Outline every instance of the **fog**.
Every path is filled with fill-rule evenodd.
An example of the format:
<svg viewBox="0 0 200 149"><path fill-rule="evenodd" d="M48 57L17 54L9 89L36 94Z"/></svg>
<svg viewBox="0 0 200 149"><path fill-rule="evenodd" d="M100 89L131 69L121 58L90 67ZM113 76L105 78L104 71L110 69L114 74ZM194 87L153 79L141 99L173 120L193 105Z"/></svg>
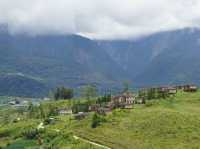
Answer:
<svg viewBox="0 0 200 149"><path fill-rule="evenodd" d="M96 39L125 39L138 37L157 32L178 29L189 27L200 27L200 0L57 0L59 1L51 0L0 0L0 24L7 24L10 32L13 33L17 33L24 32L32 35L43 34L77 34Z"/></svg>

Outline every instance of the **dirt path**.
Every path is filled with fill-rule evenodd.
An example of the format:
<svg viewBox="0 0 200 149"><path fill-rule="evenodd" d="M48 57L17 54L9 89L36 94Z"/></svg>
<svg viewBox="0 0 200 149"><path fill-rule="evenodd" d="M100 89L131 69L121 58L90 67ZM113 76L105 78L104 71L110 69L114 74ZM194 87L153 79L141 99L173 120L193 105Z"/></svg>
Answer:
<svg viewBox="0 0 200 149"><path fill-rule="evenodd" d="M77 136L73 136L76 140L80 140L87 143L91 144L104 149L111 149L111 148L97 143L93 142L89 140L85 139L82 138Z"/></svg>

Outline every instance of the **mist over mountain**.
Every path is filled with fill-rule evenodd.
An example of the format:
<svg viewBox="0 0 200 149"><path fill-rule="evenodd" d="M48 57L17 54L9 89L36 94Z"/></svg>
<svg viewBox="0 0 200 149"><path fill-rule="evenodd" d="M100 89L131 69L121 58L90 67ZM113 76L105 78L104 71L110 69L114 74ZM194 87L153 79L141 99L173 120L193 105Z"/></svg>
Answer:
<svg viewBox="0 0 200 149"><path fill-rule="evenodd" d="M200 58L200 29L194 29L188 28L184 29L158 33L135 40L117 40L111 41L93 40L76 35L45 35L31 36L24 34L18 34L12 35L7 32L6 29L1 29L0 38L0 78L6 78L12 82L12 86L20 86L17 80L23 79L23 82L31 82L24 86L30 89L43 87L44 88L39 95L43 95L47 94L48 90L62 85L77 88L86 84L94 84L102 88L119 87L124 80L130 80L131 86L138 87L157 85L177 84L188 83L195 83L200 84L199 78ZM1 94L11 94L5 91L6 86L11 85L5 81L0 85L0 90ZM25 93L20 95L31 96L35 95L28 91ZM19 95L19 92L13 87L13 92ZM20 74L20 78L17 74Z"/></svg>

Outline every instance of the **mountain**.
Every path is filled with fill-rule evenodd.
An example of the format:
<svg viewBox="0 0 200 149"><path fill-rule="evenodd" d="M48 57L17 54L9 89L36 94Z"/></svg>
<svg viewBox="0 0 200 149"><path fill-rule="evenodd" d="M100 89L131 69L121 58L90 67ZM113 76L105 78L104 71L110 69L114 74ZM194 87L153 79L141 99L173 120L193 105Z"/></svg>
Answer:
<svg viewBox="0 0 200 149"><path fill-rule="evenodd" d="M19 34L11 35L5 28L0 30L0 78L4 78L16 82L11 84L4 82L0 84L0 94L10 95L4 90L5 86L14 86L12 92L17 95L20 92L13 90L20 85L17 81L23 80L24 83L26 81L31 84L25 86L30 90L33 83L33 92L28 92L29 96L35 96L35 88L44 88L44 90L38 91L38 95L45 95L49 90L62 85L77 88L86 84L94 84L103 89L108 88L119 88L123 80L130 80L134 87L141 87L145 86L190 83L200 84L199 70L200 66L200 30L188 28L180 30L162 32L132 40L121 40L109 41L91 40L87 38L76 35L48 35L32 36L25 34ZM24 86L20 89L23 90Z"/></svg>
<svg viewBox="0 0 200 149"><path fill-rule="evenodd" d="M174 84L191 83L200 84L200 79L199 75L200 67L200 30L196 29L186 28L186 29L163 32L158 33L145 37L132 41L109 41L101 43L106 47L108 54L116 61L116 63L120 64L129 75L135 86L144 87L142 86L163 85Z"/></svg>
<svg viewBox="0 0 200 149"><path fill-rule="evenodd" d="M19 73L25 76L29 76L32 78L37 78L50 89L54 88L61 85L72 87L79 87L82 85L91 83L101 87L114 86L118 84L119 80L125 77L125 73L119 69L120 68L112 59L96 42L86 38L80 36L74 35L51 35L33 36L29 36L24 34L12 35L4 33L0 34L0 75L14 74ZM4 84L0 84L0 88L4 88Z"/></svg>
<svg viewBox="0 0 200 149"><path fill-rule="evenodd" d="M154 57L150 63L149 63L148 67L136 77L135 78L139 84L151 85L156 84L154 85L161 84L175 84L190 83L194 83L200 85L200 79L199 75L200 71L200 30L196 29L184 29L186 30L181 30L175 31L168 33L162 33L161 36L166 37L167 37L166 40L162 41L166 45L158 55ZM159 39L158 41L154 43L160 43Z"/></svg>

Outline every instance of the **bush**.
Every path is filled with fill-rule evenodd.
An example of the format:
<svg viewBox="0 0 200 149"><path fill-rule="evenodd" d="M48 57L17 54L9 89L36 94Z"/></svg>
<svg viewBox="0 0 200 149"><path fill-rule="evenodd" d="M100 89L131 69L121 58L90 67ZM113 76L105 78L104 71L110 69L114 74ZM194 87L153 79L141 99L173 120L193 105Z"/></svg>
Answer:
<svg viewBox="0 0 200 149"><path fill-rule="evenodd" d="M69 99L73 98L74 94L74 93L73 89L62 87L58 88L57 88L54 94L54 96L55 100L62 99Z"/></svg>
<svg viewBox="0 0 200 149"><path fill-rule="evenodd" d="M77 103L79 104L74 104L72 108L73 113L86 112L90 111L89 110L89 104L85 103Z"/></svg>
<svg viewBox="0 0 200 149"><path fill-rule="evenodd" d="M9 135L11 134L9 129L0 129L0 138L11 136Z"/></svg>
<svg viewBox="0 0 200 149"><path fill-rule="evenodd" d="M97 102L95 103L100 104L106 103L111 101L111 94L105 94L104 96L100 97L98 97Z"/></svg>
<svg viewBox="0 0 200 149"><path fill-rule="evenodd" d="M22 132L22 136L26 138L27 139L31 139L29 140L36 139L38 137L41 132L41 131L35 128L27 128Z"/></svg>
<svg viewBox="0 0 200 149"><path fill-rule="evenodd" d="M106 122L106 119L102 116L101 116L96 113L93 115L91 127L94 128L98 127L101 123Z"/></svg>

